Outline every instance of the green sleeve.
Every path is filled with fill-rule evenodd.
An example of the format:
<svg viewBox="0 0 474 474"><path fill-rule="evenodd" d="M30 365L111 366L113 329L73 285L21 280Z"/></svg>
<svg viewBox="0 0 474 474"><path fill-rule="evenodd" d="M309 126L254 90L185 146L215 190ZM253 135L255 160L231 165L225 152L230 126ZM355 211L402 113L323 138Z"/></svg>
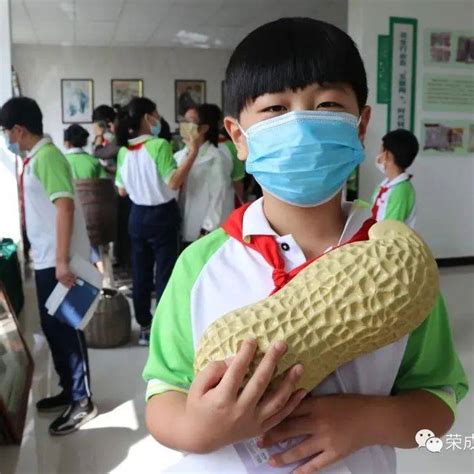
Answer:
<svg viewBox="0 0 474 474"><path fill-rule="evenodd" d="M408 219L415 205L415 191L412 184L408 181L403 181L397 185L390 191L384 217L385 220L396 220L404 222Z"/></svg>
<svg viewBox="0 0 474 474"><path fill-rule="evenodd" d="M233 167L232 171L231 176L232 181L239 181L245 178L245 163L238 159L237 150L236 146L232 141L228 140L223 144L228 148L232 158L233 163Z"/></svg>
<svg viewBox="0 0 474 474"><path fill-rule="evenodd" d="M73 157L70 155L66 155L66 158L70 166L73 180L78 179L76 173L75 169L75 165Z"/></svg>
<svg viewBox="0 0 474 474"><path fill-rule="evenodd" d="M409 337L403 359L393 387L393 393L422 389L431 392L445 402L455 414L457 404L466 394L468 390L468 382L463 368L456 352L453 341L446 308L443 298L440 294L429 316Z"/></svg>
<svg viewBox="0 0 474 474"><path fill-rule="evenodd" d="M200 239L182 253L175 266L170 279L157 307L152 323L149 354L143 373L144 380L148 383L147 388L146 398L171 390L187 392L193 380L194 348L192 331L191 298L192 289L203 268L212 256L222 245L229 238L221 228Z"/></svg>
<svg viewBox="0 0 474 474"><path fill-rule="evenodd" d="M171 176L177 168L177 164L174 158L171 144L165 140L157 138L146 142L145 146L156 163L157 170L159 175L163 181L168 182Z"/></svg>
<svg viewBox="0 0 474 474"><path fill-rule="evenodd" d="M126 147L122 147L119 151L117 157L117 166L115 179L115 183L117 187L125 188L124 187L124 186L121 174L121 169L124 163L126 154L127 153L127 149Z"/></svg>
<svg viewBox="0 0 474 474"><path fill-rule="evenodd" d="M57 199L65 197L74 199L74 194L73 181L71 167L64 155L54 146L50 145L42 148L36 157L34 165L34 172L36 176L42 184L50 200L53 202Z"/></svg>

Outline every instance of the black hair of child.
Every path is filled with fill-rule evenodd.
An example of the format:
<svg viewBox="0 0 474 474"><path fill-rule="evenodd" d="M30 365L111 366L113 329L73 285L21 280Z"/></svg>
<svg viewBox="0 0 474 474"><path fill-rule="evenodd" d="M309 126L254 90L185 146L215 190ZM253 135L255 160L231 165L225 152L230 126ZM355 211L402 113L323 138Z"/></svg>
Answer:
<svg viewBox="0 0 474 474"><path fill-rule="evenodd" d="M10 131L15 125L24 126L30 133L41 136L43 135L43 118L42 113L36 101L33 99L26 97L16 97L8 100L2 107L0 111L0 126Z"/></svg>
<svg viewBox="0 0 474 474"><path fill-rule="evenodd" d="M152 115L157 109L156 104L148 98L142 97L136 97L131 100L128 105L122 108L119 112L116 127L116 141L119 146L128 146L128 140L137 137L141 124L142 118L147 114Z"/></svg>
<svg viewBox="0 0 474 474"><path fill-rule="evenodd" d="M209 128L205 135L205 140L210 142L216 147L218 147L219 141L220 127L223 116L222 112L219 106L215 104L205 103L204 104L191 106L186 109L186 113L190 110L196 110L199 120L199 125L208 125Z"/></svg>
<svg viewBox="0 0 474 474"><path fill-rule="evenodd" d="M197 111L199 118L199 124L207 124L209 128L205 135L205 139L217 147L219 142L220 126L222 119L222 112L220 108L215 104L206 103L198 106Z"/></svg>
<svg viewBox="0 0 474 474"><path fill-rule="evenodd" d="M99 106L94 109L92 118L93 122L104 122L107 124L113 123L116 118L116 111L110 106L104 104Z"/></svg>
<svg viewBox="0 0 474 474"><path fill-rule="evenodd" d="M382 139L383 149L393 153L395 163L400 169L405 170L410 167L419 151L419 143L415 135L410 131L403 129L397 129L386 134Z"/></svg>
<svg viewBox="0 0 474 474"><path fill-rule="evenodd" d="M70 143L73 147L77 148L81 148L86 146L89 135L89 133L86 129L81 126L77 124L73 124L67 128L64 132L64 140Z"/></svg>
<svg viewBox="0 0 474 474"><path fill-rule="evenodd" d="M226 70L225 90L226 98L226 111L232 116L238 118L242 110L260 96L267 93L277 93L289 89L296 90L315 83L322 84L339 82L349 84L354 91L360 109L366 105L368 93L367 78L364 64L356 45L350 36L335 26L315 19L303 18L282 18L259 27L242 40L233 53Z"/></svg>

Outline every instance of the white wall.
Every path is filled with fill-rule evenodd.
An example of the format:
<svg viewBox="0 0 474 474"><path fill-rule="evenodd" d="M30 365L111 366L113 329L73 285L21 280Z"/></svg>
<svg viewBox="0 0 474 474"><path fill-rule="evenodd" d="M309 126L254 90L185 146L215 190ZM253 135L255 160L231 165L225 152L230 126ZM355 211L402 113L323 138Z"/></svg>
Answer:
<svg viewBox="0 0 474 474"><path fill-rule="evenodd" d="M3 140L1 140L0 147L0 238L8 237L13 239L18 242L20 238L20 220L19 215L15 161L15 157L9 152L5 150ZM10 10L9 0L0 0L0 106L11 97L12 92L11 73L11 33Z"/></svg>
<svg viewBox="0 0 474 474"><path fill-rule="evenodd" d="M422 93L423 75L425 68L423 64L424 29L441 28L448 30L473 30L474 2L457 0L442 1L434 0L349 0L348 31L360 48L367 70L370 90L369 101L373 108L372 118L366 142L367 152L367 159L362 168L361 177L361 197L367 199L382 177L373 164L379 148L381 138L386 132L386 123L387 105L376 104L377 44L377 35L389 33L389 16L411 17L418 19L417 78L415 133L420 139L420 122L424 116L422 108ZM418 210L417 229L429 243L436 257L441 258L468 256L474 256L474 154L464 156L445 157L419 156L410 170L414 175L414 184L417 190ZM441 69L437 70L430 67L430 72L439 72L443 74L467 74L466 70ZM457 119L469 118L469 114L438 114L446 118ZM429 113L424 115L435 118L437 113Z"/></svg>
<svg viewBox="0 0 474 474"><path fill-rule="evenodd" d="M224 78L226 65L231 51L175 48L91 47L13 45L13 63L18 73L23 94L36 98L43 112L45 132L51 134L56 144L62 146L63 131L68 125L62 124L61 109L60 80L64 78L94 78L95 105L111 104L111 79L122 79L135 78L144 80L144 95L156 102L160 112L174 130L174 79L204 79L207 84L207 101L221 105L221 82Z"/></svg>

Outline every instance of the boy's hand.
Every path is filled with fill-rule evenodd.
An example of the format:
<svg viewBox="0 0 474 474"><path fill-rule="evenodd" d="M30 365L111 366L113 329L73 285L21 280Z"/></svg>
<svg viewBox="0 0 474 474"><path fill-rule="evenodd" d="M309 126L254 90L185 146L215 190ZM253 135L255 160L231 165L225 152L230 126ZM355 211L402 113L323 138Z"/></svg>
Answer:
<svg viewBox="0 0 474 474"><path fill-rule="evenodd" d="M199 373L191 386L186 403L186 419L190 422L189 435L196 439L202 440L202 452L208 452L233 443L261 435L281 422L295 409L306 394L304 390L295 391L296 384L303 372L303 365L297 365L288 370L286 376L277 389L269 393L266 392L278 362L286 351L287 347L283 342L276 343L269 349L254 373L243 389L241 389L245 377L257 349L256 340L247 340L231 362L212 362L206 369Z"/></svg>
<svg viewBox="0 0 474 474"><path fill-rule="evenodd" d="M302 401L292 414L280 424L266 433L258 444L262 447L268 447L285 440L301 436L309 436L304 441L284 452L273 456L269 461L272 466L276 467L301 461L309 457L315 456L293 472L297 474L311 474L345 457L353 452L371 444L368 432L371 425L368 414L366 397L354 395L333 395L320 397L310 397Z"/></svg>
<svg viewBox="0 0 474 474"><path fill-rule="evenodd" d="M76 276L70 271L69 263L62 263L58 262L56 265L56 279L67 288L71 288L74 284L76 280Z"/></svg>

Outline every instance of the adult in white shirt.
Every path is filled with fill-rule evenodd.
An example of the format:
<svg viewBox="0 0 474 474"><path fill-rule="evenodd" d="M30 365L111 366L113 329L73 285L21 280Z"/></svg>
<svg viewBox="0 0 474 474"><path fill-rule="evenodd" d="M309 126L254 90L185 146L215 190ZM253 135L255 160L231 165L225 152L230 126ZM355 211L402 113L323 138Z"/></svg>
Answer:
<svg viewBox="0 0 474 474"><path fill-rule="evenodd" d="M185 160L190 150L197 149L198 153L181 191L179 199L183 217L182 238L185 246L219 227L225 220L233 209L233 203L232 162L224 154L218 145L219 139L219 119L212 104L203 104L197 107L188 109L184 115L185 119L180 128L186 147L174 154L178 166Z"/></svg>

